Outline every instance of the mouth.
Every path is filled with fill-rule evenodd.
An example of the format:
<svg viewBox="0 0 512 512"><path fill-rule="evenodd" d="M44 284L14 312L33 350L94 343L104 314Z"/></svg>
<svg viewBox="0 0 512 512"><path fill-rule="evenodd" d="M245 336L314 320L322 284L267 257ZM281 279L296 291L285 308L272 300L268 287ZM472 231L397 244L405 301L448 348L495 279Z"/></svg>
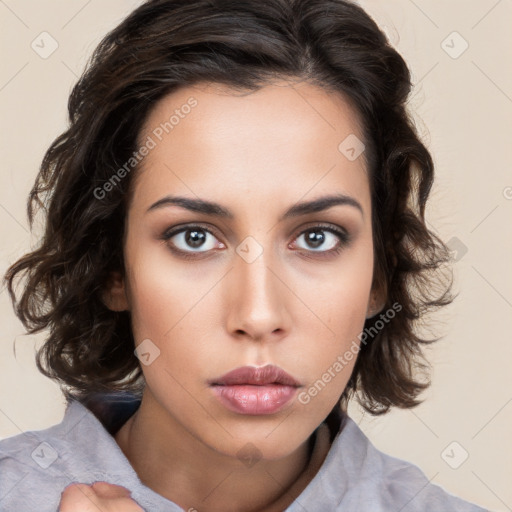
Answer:
<svg viewBox="0 0 512 512"><path fill-rule="evenodd" d="M215 386L251 385L255 386L278 385L296 387L302 386L298 381L279 367L274 365L267 365L263 367L255 367L247 366L238 368L216 379L212 380L209 384Z"/></svg>
<svg viewBox="0 0 512 512"><path fill-rule="evenodd" d="M301 385L298 381L279 367L271 365L258 368L249 366L238 368L221 377L208 382L215 396L226 408L235 413L247 415L262 415L275 413L282 409L296 394L297 390Z"/></svg>

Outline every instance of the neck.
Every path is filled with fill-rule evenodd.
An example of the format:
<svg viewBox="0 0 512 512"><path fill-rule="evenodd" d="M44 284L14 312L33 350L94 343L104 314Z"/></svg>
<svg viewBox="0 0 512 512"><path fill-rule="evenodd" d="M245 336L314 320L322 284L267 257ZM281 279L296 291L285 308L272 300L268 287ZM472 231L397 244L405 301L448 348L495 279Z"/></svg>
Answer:
<svg viewBox="0 0 512 512"><path fill-rule="evenodd" d="M114 436L116 441L143 483L153 490L186 510L194 509L211 512L243 511L280 512L295 500L312 479L321 465L329 449L328 429L323 425L320 447L316 446L314 456L310 461L309 438L293 452L284 458L273 460L260 460L249 462L221 453L207 445L191 433L155 403L154 398L145 393L138 410Z"/></svg>

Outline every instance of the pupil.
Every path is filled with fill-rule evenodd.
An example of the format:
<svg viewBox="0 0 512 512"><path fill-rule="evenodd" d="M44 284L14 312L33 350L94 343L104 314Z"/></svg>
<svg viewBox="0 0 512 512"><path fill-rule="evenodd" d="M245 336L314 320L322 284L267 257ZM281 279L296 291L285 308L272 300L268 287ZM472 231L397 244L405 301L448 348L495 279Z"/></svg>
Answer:
<svg viewBox="0 0 512 512"><path fill-rule="evenodd" d="M307 234L307 239L308 243L310 243L315 247L321 246L324 241L324 236L323 232L319 231L309 231Z"/></svg>
<svg viewBox="0 0 512 512"><path fill-rule="evenodd" d="M200 247L203 242L204 242L205 234L204 232L196 230L191 230L187 232L188 234L186 237L186 242L190 244L193 247Z"/></svg>

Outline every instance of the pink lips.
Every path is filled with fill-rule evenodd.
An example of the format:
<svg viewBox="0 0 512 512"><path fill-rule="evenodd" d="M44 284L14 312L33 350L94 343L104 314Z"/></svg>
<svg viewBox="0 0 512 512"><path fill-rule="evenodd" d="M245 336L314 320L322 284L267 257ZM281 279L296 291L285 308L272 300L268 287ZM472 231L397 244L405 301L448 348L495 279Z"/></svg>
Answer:
<svg viewBox="0 0 512 512"><path fill-rule="evenodd" d="M271 414L276 412L292 399L300 385L296 380L279 367L272 365L268 365L260 368L247 366L236 369L215 380L211 381L210 385L217 398L230 410L237 413L251 415Z"/></svg>

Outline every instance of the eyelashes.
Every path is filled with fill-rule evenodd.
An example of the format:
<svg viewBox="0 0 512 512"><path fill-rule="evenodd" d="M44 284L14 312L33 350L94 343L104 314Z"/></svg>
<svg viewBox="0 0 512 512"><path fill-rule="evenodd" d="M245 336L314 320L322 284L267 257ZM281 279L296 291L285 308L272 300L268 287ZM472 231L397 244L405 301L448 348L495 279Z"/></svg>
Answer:
<svg viewBox="0 0 512 512"><path fill-rule="evenodd" d="M159 238L166 243L172 252L183 259L195 259L207 257L215 250L226 246L221 242L211 245L212 239L217 240L213 230L198 224L191 224L166 230ZM309 227L299 232L292 242L304 238L304 246L299 248L299 252L304 253L307 257L318 258L327 258L337 256L351 241L351 237L345 230L331 225L319 224ZM179 247L172 241L173 237L177 239ZM321 250L328 245L328 250ZM321 237L317 236L321 232ZM326 232L330 236L325 236Z"/></svg>

